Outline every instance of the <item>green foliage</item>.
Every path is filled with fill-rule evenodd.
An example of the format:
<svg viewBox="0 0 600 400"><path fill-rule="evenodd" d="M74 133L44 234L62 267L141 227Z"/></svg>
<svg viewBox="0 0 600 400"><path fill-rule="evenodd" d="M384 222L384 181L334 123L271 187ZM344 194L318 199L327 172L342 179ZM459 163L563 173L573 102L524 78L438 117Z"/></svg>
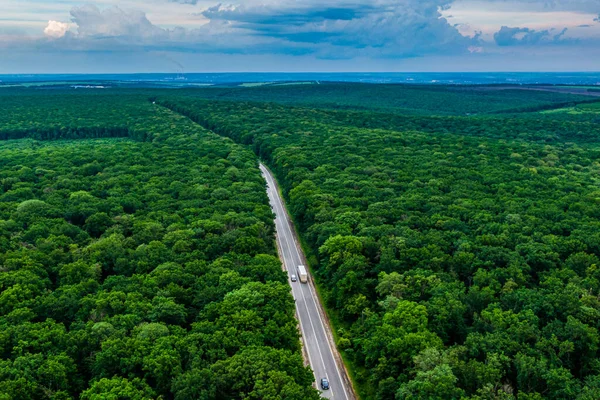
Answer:
<svg viewBox="0 0 600 400"><path fill-rule="evenodd" d="M36 95L9 98L0 108L12 110L0 115L0 138L31 136L41 139L74 138L89 140L35 141L31 139L0 142L0 399L212 399L216 398L317 399L311 372L303 365L292 297L274 247L273 218L256 158L251 151L209 132L188 120L137 96ZM127 138L112 138L112 126L122 126ZM86 129L91 130L103 139L90 139ZM251 373L245 373L249 362L255 363ZM55 130L55 122L69 128Z"/></svg>
<svg viewBox="0 0 600 400"><path fill-rule="evenodd" d="M314 268L326 299L344 325L337 343L356 367L355 376L367 390L366 399L597 399L600 395L600 273L597 106L586 97L546 92L465 87L337 84L232 89L87 91L4 89L0 95L0 203L0 399L317 399L310 370L303 366L292 299L273 244L273 218L255 156L263 158L276 173L300 231L320 261Z"/></svg>
<svg viewBox="0 0 600 400"><path fill-rule="evenodd" d="M184 96L214 100L265 102L270 102L314 108L366 110L375 110L397 114L442 115L466 115L516 110L530 110L551 108L588 101L587 96L529 90L522 90L518 87L482 87L425 85L371 84L345 83L326 83L317 85L305 85L287 86L267 85L249 88L210 88L191 90L181 90L178 94L179 98Z"/></svg>
<svg viewBox="0 0 600 400"><path fill-rule="evenodd" d="M276 173L302 235L320 258L314 269L328 303L346 326L339 344L356 367L355 377L370 389L364 398L391 399L537 399L592 398L597 391L594 381L600 372L600 303L598 182L600 148L595 123L527 114L486 117L437 117L331 111L254 103L212 102L182 97L160 97L157 102L186 115L207 128L252 147ZM320 89L302 88L318 97ZM521 92L525 104L530 93Z"/></svg>
<svg viewBox="0 0 600 400"><path fill-rule="evenodd" d="M149 386L139 379L135 379L131 382L124 378L116 378L108 379L105 378L93 383L90 389L83 392L80 399L91 400L150 400L156 398L155 394Z"/></svg>

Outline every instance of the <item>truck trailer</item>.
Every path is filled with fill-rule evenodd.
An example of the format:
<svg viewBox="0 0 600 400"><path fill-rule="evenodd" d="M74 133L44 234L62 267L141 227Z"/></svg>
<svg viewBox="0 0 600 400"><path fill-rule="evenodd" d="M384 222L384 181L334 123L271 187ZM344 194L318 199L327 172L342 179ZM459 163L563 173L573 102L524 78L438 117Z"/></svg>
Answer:
<svg viewBox="0 0 600 400"><path fill-rule="evenodd" d="M307 283L308 279L308 275L306 269L304 265L298 265L298 267L297 267L299 279L301 283Z"/></svg>

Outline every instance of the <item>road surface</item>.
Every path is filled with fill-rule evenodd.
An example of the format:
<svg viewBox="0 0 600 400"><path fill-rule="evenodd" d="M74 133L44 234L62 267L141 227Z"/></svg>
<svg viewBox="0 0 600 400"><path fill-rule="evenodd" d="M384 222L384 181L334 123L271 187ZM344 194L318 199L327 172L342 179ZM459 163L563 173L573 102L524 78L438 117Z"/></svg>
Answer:
<svg viewBox="0 0 600 400"><path fill-rule="evenodd" d="M346 386L348 381L343 365L338 365L334 356L334 350L327 334L328 327L317 303L318 299L311 284L302 284L298 279L297 283L289 281L292 288L292 293L296 303L296 309L304 345L310 366L314 372L317 388L321 390L320 381L324 376L330 381L330 390L322 391L322 396L330 399L343 400L355 400L351 390ZM288 275L294 274L298 277L297 265L305 265L305 258L300 247L297 243L291 229L292 224L286 211L273 177L269 170L261 163L260 168L267 183L267 190L272 209L276 216L275 222L277 235L277 240L281 258Z"/></svg>

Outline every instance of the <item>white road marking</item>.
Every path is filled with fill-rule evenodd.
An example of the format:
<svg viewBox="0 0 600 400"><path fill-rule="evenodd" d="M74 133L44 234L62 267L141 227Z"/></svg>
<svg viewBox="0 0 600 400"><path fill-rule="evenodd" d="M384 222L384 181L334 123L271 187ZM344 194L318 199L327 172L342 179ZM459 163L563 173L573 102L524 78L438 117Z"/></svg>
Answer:
<svg viewBox="0 0 600 400"><path fill-rule="evenodd" d="M290 261L293 269L303 262L299 251L297 242L292 232L291 223L287 216L282 200L277 192L277 187L273 178L264 165L260 164L260 168L267 182L268 195L272 203L272 208L276 216L276 226L277 236L282 253L284 267L288 272L288 279L290 270ZM293 294L296 299L302 298L305 308L314 336L314 341L325 373L325 377L329 380L326 364L323 357L317 334L302 284L300 286L294 285L290 282ZM349 400L346 391L333 351L331 344L328 338L323 319L320 314L320 310L315 299L316 293L308 284L309 293L321 324L321 332L327 342L332 361L335 367L337 376L345 399ZM317 386L320 387L320 383L316 374L315 366L311 359L311 346L306 342L308 338L300 319L299 323L306 346L309 362L313 369ZM331 388L327 394L327 397L335 397ZM297 257L296 261L289 247L293 247ZM299 318L301 319L298 303L296 303L296 310ZM289 236L294 244L291 246Z"/></svg>
<svg viewBox="0 0 600 400"><path fill-rule="evenodd" d="M317 305L315 298L317 295L309 285L309 290L312 294L311 298L312 298L318 316L322 326L325 327L324 321L322 319L321 314ZM338 366L334 357L334 365L339 379L342 384L342 390L344 394L345 399L348 400L348 398L344 387L343 386L343 382ZM327 342L330 351L333 357L333 350L331 347L330 341L327 339ZM296 252L300 260L300 255L296 246L294 246ZM326 338L327 338L327 334L324 331ZM293 238L294 242L296 240Z"/></svg>
<svg viewBox="0 0 600 400"><path fill-rule="evenodd" d="M282 209L282 205L277 196L274 196L275 200L275 205L280 207L275 209L276 216L281 211L282 217L280 221L284 228L279 236L279 238L283 237L288 251L289 252L292 246L290 244L287 233L291 234L291 231L288 225L284 223L285 217ZM315 338L315 342L325 374L327 374L327 369L323 358L314 324L308 310L308 305L303 290L300 290L301 295L307 311L306 313L308 317ZM315 382L319 385L318 377L315 374ZM310 349L307 345L307 351L310 359ZM303 332L303 336L306 338L305 332L303 330L302 324L300 324ZM286 265L286 259L285 254L283 254L284 260L283 260ZM293 254L289 254L293 264ZM282 246L282 252L284 252L284 246ZM292 290L294 293L294 287L292 284ZM309 364L313 365L309 358ZM288 232L284 232L286 227ZM272 190L274 190L275 186L274 184ZM299 256L298 260L302 260ZM298 254L297 248L296 253ZM298 309L297 304L296 307Z"/></svg>
<svg viewBox="0 0 600 400"><path fill-rule="evenodd" d="M285 251L284 246L280 246L283 258L283 264L287 272L288 271L289 273L289 268L288 268L285 255ZM310 353L310 349L306 345L307 351L308 359L310 366L314 365L312 361ZM306 338L306 333L305 333L303 325L302 325L299 320L299 323L302 334L303 337ZM295 301L295 305L296 313L300 319L300 311L297 303ZM290 284L292 291L293 293L294 291L294 287ZM277 227L277 222L276 225L276 233L278 232ZM274 210L276 215L277 215L277 210ZM316 381L316 375L315 377L315 383ZM289 275L288 273L288 277L289 279ZM281 221L280 224L281 226Z"/></svg>

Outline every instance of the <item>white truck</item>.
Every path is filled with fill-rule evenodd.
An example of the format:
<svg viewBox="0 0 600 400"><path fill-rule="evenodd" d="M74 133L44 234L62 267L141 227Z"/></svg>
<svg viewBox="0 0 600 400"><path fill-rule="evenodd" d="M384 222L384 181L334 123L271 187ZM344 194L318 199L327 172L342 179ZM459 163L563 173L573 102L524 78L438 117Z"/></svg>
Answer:
<svg viewBox="0 0 600 400"><path fill-rule="evenodd" d="M308 275L306 269L304 265L298 265L297 269L298 271L298 275L301 283L307 283L308 279Z"/></svg>

